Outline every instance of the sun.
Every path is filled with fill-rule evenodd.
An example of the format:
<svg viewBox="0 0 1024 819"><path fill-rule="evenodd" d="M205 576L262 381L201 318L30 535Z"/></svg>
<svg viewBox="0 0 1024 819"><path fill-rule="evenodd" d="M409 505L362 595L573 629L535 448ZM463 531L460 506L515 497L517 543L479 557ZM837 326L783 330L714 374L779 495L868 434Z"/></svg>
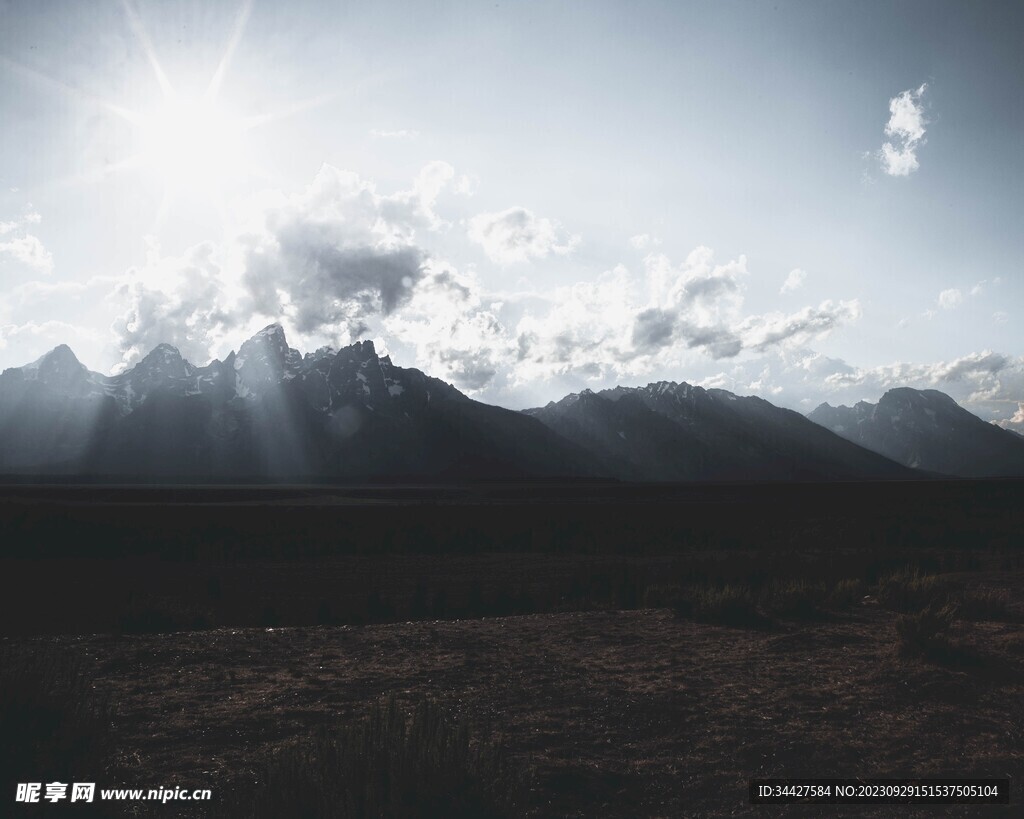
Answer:
<svg viewBox="0 0 1024 819"><path fill-rule="evenodd" d="M170 191L188 190L201 193L219 194L233 181L244 175L246 167L244 121L231 116L211 98L187 99L172 92L166 96L159 107L140 116L141 163L161 177L165 188Z"/></svg>
<svg viewBox="0 0 1024 819"><path fill-rule="evenodd" d="M109 173L141 170L156 177L163 191L153 228L155 233L173 206L193 214L198 202L213 205L224 222L228 198L237 185L252 179L272 179L272 174L254 164L248 132L320 105L333 98L333 92L291 102L278 110L240 117L220 101L220 92L234 53L240 42L255 0L240 0L230 37L204 92L192 98L178 91L162 67L154 46L131 0L122 0L124 13L151 68L161 96L151 109L131 109L1 57L0 61L83 102L95 104L130 124L134 130L129 154L63 180L65 184L89 183L106 177Z"/></svg>

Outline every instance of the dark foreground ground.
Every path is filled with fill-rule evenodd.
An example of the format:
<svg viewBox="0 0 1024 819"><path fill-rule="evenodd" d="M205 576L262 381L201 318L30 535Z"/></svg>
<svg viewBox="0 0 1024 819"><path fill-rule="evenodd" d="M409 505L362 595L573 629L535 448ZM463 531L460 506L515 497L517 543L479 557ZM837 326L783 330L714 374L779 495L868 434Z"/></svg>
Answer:
<svg viewBox="0 0 1024 819"><path fill-rule="evenodd" d="M488 497L421 489L416 497L335 490L202 490L16 489L0 501L6 556L0 569L0 651L11 668L30 657L71 658L88 683L85 696L104 703L102 754L80 757L98 783L212 788L215 800L208 815L238 816L275 755L309 741L318 729L349 724L390 695L406 706L429 698L501 752L529 782L520 811L534 816L934 815L1020 815L1024 770L1024 492L1018 483L867 487L730 487L657 489L564 488L538 499L491 489ZM747 803L747 781L754 776L1009 776L1014 802L1010 807L755 808ZM918 635L910 626L948 603L944 628ZM121 814L182 815L176 804L147 812L137 805ZM6 760L24 738L0 737ZM732 609L715 597L728 588L737 594Z"/></svg>

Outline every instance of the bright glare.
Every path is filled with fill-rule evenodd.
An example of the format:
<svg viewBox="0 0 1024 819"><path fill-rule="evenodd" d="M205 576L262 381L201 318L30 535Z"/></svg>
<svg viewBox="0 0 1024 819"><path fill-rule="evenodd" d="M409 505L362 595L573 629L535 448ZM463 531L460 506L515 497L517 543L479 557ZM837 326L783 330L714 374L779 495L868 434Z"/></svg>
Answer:
<svg viewBox="0 0 1024 819"><path fill-rule="evenodd" d="M142 118L143 162L161 175L167 188L172 190L185 188L204 193L221 193L228 181L239 176L243 165L243 129L240 123L232 119L209 100L190 100L170 95L161 108Z"/></svg>

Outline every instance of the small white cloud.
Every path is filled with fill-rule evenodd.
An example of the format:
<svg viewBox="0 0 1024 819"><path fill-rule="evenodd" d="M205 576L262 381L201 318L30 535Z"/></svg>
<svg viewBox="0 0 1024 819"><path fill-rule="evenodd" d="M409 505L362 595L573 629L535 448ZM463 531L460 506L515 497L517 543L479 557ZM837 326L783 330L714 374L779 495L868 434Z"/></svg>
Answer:
<svg viewBox="0 0 1024 819"><path fill-rule="evenodd" d="M474 174L463 174L458 177L453 186L454 193L463 196L470 197L476 194L480 184L480 179L478 175Z"/></svg>
<svg viewBox="0 0 1024 819"><path fill-rule="evenodd" d="M0 221L0 236L12 236L7 240L0 243L0 262L4 256L22 266L47 274L53 271L53 258L39 238L29 231L29 226L38 225L42 219L41 214L29 203L25 208L20 218L10 221Z"/></svg>
<svg viewBox="0 0 1024 819"><path fill-rule="evenodd" d="M419 138L420 134L419 130L411 129L385 130L375 129L371 129L369 133L374 138L404 140L414 140Z"/></svg>
<svg viewBox="0 0 1024 819"><path fill-rule="evenodd" d="M790 271L779 292L783 294L797 290L803 287L807 276L806 271L798 268Z"/></svg>
<svg viewBox="0 0 1024 819"><path fill-rule="evenodd" d="M951 310L958 306L963 301L963 293L958 289L954 288L950 288L940 292L938 299L938 303L941 308L945 310Z"/></svg>
<svg viewBox="0 0 1024 819"><path fill-rule="evenodd" d="M646 233L631 236L628 241L630 245L635 249L640 250L644 250L661 245L663 240Z"/></svg>
<svg viewBox="0 0 1024 819"><path fill-rule="evenodd" d="M996 311L992 316L993 321L997 324L1004 324L1008 321L1009 317L1007 313L1003 311Z"/></svg>
<svg viewBox="0 0 1024 819"><path fill-rule="evenodd" d="M917 151L924 140L927 122L924 116L922 97L927 89L927 84L922 84L919 88L906 90L890 100L889 108L891 116L885 127L885 134L891 139L884 143L879 153L883 171L890 176L907 176L919 167Z"/></svg>
<svg viewBox="0 0 1024 819"><path fill-rule="evenodd" d="M580 243L580 236L567 234L557 221L540 217L524 207L513 207L499 213L483 213L471 218L469 226L469 238L481 245L490 259L501 264L524 262L537 258L543 258L551 254L567 255L573 252Z"/></svg>
<svg viewBox="0 0 1024 819"><path fill-rule="evenodd" d="M0 257L7 256L20 264L43 273L52 273L53 263L52 256L39 239L30 233L4 242L0 242Z"/></svg>
<svg viewBox="0 0 1024 819"><path fill-rule="evenodd" d="M997 425L1005 429L1014 429L1019 432L1024 432L1024 400L1017 402L1017 409L1012 417L1000 420L993 422Z"/></svg>

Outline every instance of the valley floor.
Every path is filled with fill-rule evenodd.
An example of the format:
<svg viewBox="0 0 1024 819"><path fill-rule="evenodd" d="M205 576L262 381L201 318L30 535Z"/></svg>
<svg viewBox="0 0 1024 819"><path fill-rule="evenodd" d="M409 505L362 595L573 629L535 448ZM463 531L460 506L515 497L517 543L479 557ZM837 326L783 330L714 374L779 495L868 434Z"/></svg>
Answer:
<svg viewBox="0 0 1024 819"><path fill-rule="evenodd" d="M229 629L135 636L73 636L4 639L7 650L55 648L81 656L98 692L108 692L115 702L114 743L126 783L213 788L215 798L227 804L244 792L265 755L326 723L349 719L389 693L410 702L424 696L488 729L515 762L535 771L530 808L532 815L596 817L782 815L785 808L754 808L747 803L747 782L753 776L1009 776L1014 807L945 809L872 806L869 815L1010 815L1019 809L1024 779L1024 627L1018 622L959 622L953 638L970 662L938 663L898 653L893 613L868 601L818 622L786 623L762 631L688 622L663 609L550 614L378 625ZM971 574L970 584L1008 589L1018 612L1024 603L1024 572ZM821 808L821 815L868 815L863 808ZM805 808L788 810L800 816L819 815Z"/></svg>

